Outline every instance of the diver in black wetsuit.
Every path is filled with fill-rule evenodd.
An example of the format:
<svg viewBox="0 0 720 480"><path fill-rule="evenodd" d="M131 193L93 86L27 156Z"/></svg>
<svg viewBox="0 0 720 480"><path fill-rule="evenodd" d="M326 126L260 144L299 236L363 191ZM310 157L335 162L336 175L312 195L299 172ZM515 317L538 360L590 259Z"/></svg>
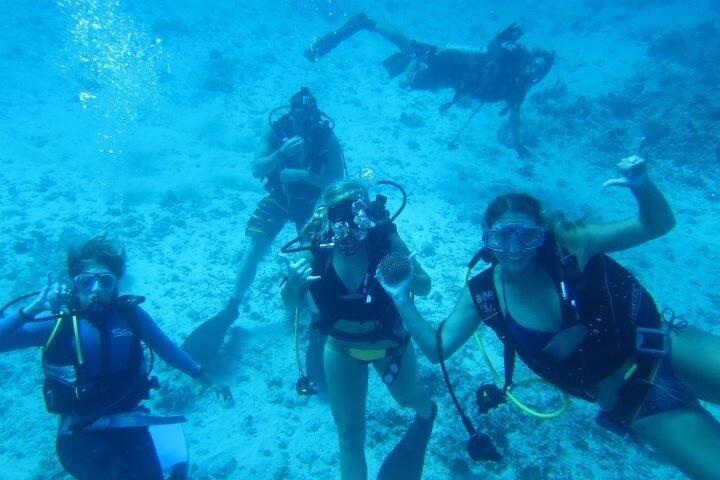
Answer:
<svg viewBox="0 0 720 480"><path fill-rule="evenodd" d="M124 252L102 237L96 237L68 254L68 270L72 280L72 288L48 284L33 302L14 313L0 318L0 352L32 347L42 347L42 364L45 377L43 393L48 411L61 416L56 446L59 460L66 472L78 480L182 480L188 477L187 448L181 426L184 417L160 417L151 414L141 403L157 385L157 377L151 377L152 355L148 356L143 344L169 364L214 390L228 401L232 401L227 387L213 386L199 366L170 340L139 305L143 297L118 296L118 283L125 270ZM52 316L36 318L44 312L56 312Z"/></svg>
<svg viewBox="0 0 720 480"><path fill-rule="evenodd" d="M304 53L310 61L316 61L334 48L341 42L361 30L374 31L396 45L401 50L383 62L392 77L407 72L403 85L412 90L433 90L450 87L456 91L453 100L441 106L441 110L447 109L456 101L464 97L470 97L485 103L505 102L506 106L502 112L508 114L513 146L521 157L531 156L529 150L520 142L520 108L529 90L546 76L553 64L555 56L554 52L538 49L530 51L518 41L524 32L514 23L498 34L485 49L472 51L455 48L444 48L415 41L392 29L378 24L363 14L358 14L352 18L340 29L321 38Z"/></svg>
<svg viewBox="0 0 720 480"><path fill-rule="evenodd" d="M315 325L328 335L324 353L324 365L330 404L338 432L341 479L367 479L367 465L365 457L365 430L368 366L373 366L398 404L415 409L417 414L414 422L380 468L378 480L419 480L422 473L426 449L432 429L437 408L417 381L415 352L392 301L378 283L375 272L385 257L393 252L407 256L409 252L384 206L378 199L371 202L366 188L358 181L341 181L330 185L323 194L322 201L303 231L302 238L312 246L295 261L288 261L288 277L282 291L282 297L287 308L300 309L306 306L308 292L320 313L321 322ZM431 280L419 264L413 261L411 289L416 295L426 295L430 290Z"/></svg>
<svg viewBox="0 0 720 480"><path fill-rule="evenodd" d="M544 216L540 202L528 195L515 193L497 197L486 209L483 239L484 246L470 265L482 258L491 266L470 280L457 301L452 314L436 329L425 320L412 302L407 285L383 285L392 298L410 334L432 362L441 362L459 349L482 323L490 327L504 344L505 372L503 395L514 385L512 372L516 355L536 374L572 396L596 403L602 408L598 423L622 434L631 433L650 445L691 478L720 479L720 424L699 403L697 398L720 405L720 338L680 322L669 309L660 314L651 296L628 271L605 254L635 247L668 233L675 225L674 215L664 196L648 177L645 161L635 155L619 162L622 177L605 182L605 186L629 187L638 204L638 214L623 221L605 224L571 224Z"/></svg>

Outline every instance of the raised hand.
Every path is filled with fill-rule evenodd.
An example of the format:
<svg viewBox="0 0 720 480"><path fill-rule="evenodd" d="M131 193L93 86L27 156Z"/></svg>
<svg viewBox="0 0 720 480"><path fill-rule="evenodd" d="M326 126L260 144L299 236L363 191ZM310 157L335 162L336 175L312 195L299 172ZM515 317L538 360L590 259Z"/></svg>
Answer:
<svg viewBox="0 0 720 480"><path fill-rule="evenodd" d="M309 284L320 280L322 277L312 275L312 266L306 258L301 258L297 261L293 261L287 255L280 255L280 258L285 261L288 269L287 284L289 288L293 288L300 289L305 287Z"/></svg>
<svg viewBox="0 0 720 480"><path fill-rule="evenodd" d="M58 283L53 281L53 275L49 272L46 284L31 304L22 309L24 314L30 317L33 317L43 311L50 311L58 313L67 308L71 298L71 292L67 285Z"/></svg>
<svg viewBox="0 0 720 480"><path fill-rule="evenodd" d="M278 150L281 155L285 157L295 157L301 155L303 152L305 143L302 137L298 136L294 136L288 139L285 139L283 143Z"/></svg>
<svg viewBox="0 0 720 480"><path fill-rule="evenodd" d="M621 175L619 178L609 179L603 183L603 187L610 187L614 186L634 189L640 187L648 180L647 167L647 162L641 157L637 155L633 155L628 157L623 158L617 165Z"/></svg>

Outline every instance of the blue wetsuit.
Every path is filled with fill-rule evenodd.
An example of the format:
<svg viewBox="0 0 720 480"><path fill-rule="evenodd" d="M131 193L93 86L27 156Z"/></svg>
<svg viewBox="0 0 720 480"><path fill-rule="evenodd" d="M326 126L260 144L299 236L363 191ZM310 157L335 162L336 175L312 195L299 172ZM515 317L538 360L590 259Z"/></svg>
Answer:
<svg viewBox="0 0 720 480"><path fill-rule="evenodd" d="M91 315L85 315L77 319L77 337L69 320L66 328L59 328L52 341L48 343L57 325L55 320L24 322L17 313L0 319L0 352L32 347L46 347L43 352L43 365L46 376L44 391L48 410L61 414L60 429L56 445L59 459L65 470L74 477L81 480L111 479L162 480L166 462L157 455L159 442L174 444L175 451L184 449L184 438L178 425L151 426L161 418L146 416L147 411L139 405L147 391L135 395L129 382L136 382L138 377L147 380L144 356L140 342L142 341L167 363L194 378L201 372L200 366L165 335L147 313L138 306L132 305L121 308L109 308ZM70 376L75 385L91 386L89 395L78 394L71 406L55 407L54 402L63 395L47 394L53 390L47 385L61 385ZM187 462L178 464L170 479L183 479L187 477ZM90 413L87 426L76 428L69 427L73 419ZM76 338L80 339L82 363L77 360ZM100 412L99 416L92 416L93 407ZM123 415L128 415L133 421L122 420Z"/></svg>
<svg viewBox="0 0 720 480"><path fill-rule="evenodd" d="M192 377L198 376L201 367L192 358L169 339L145 311L137 306L140 322L140 339L144 342L166 363ZM32 347L41 347L46 344L55 326L55 320L27 323L23 324L17 313L0 319L0 352ZM99 355L97 339L96 338L83 345L83 350L86 355ZM86 339L84 333L90 333L97 330L81 320L81 336L84 344ZM111 320L116 328L126 327L122 319L115 314ZM85 361L90 364L98 364L90 358ZM99 356L93 360L101 361ZM13 325L17 326L11 331ZM117 334L123 334L119 330Z"/></svg>

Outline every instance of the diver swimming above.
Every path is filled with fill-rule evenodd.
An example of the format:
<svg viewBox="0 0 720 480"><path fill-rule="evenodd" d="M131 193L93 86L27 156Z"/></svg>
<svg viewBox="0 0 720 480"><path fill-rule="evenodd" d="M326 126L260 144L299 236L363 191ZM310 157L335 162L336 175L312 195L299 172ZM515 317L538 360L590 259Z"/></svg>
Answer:
<svg viewBox="0 0 720 480"><path fill-rule="evenodd" d="M720 424L699 404L698 399L720 404L720 338L693 328L666 309L661 315L648 291L623 267L605 254L625 250L662 236L673 228L676 220L666 200L648 176L646 162L636 155L620 161L621 178L606 181L605 186L628 187L638 203L638 216L610 224L571 223L544 214L538 200L526 194L514 193L497 197L486 209L482 249L469 264L469 269L482 258L491 266L468 281L449 317L436 329L424 319L410 298L409 278L396 285L383 284L414 340L432 362L442 362L468 340L482 323L490 327L504 344L505 374L499 381L505 396L513 395L513 367L516 354L536 374L568 394L600 405L599 423L621 434L631 433L655 449L689 477L700 479L720 479Z"/></svg>
<svg viewBox="0 0 720 480"><path fill-rule="evenodd" d="M187 447L181 424L186 421L183 416L163 417L153 415L140 403L148 398L151 390L159 387L157 377L151 376L154 352L168 364L211 388L228 403L233 399L228 388L214 385L206 377L201 367L171 341L139 305L145 298L118 294L118 286L126 267L124 251L103 237L96 237L68 254L67 260L72 286L48 283L30 304L7 316L0 315L0 352L32 347L42 347L42 363L44 375L43 394L48 412L60 414L60 425L56 443L57 455L65 471L78 480L181 480L189 477Z"/></svg>
<svg viewBox="0 0 720 480"><path fill-rule="evenodd" d="M382 62L392 78L405 72L406 76L401 85L411 90L435 90L443 88L455 89L454 99L440 107L441 111L451 107L455 102L464 97L470 97L482 103L504 102L506 106L501 112L509 115L509 127L512 138L512 147L523 157L531 156L530 152L520 141L520 108L529 90L546 76L554 63L555 52L538 49L530 51L518 41L524 32L514 23L498 34L485 48L474 50L436 46L415 41L389 27L380 24L361 13L351 18L343 27L321 38L305 51L305 56L311 61L316 61L328 53L342 42L361 30L374 31L397 46L401 50Z"/></svg>
<svg viewBox="0 0 720 480"><path fill-rule="evenodd" d="M437 407L417 381L415 350L392 302L377 281L375 272L386 256L400 253L405 258L410 252L399 236L393 221L399 211L392 217L385 207L385 198L379 195L371 202L367 189L359 181L342 181L331 184L325 191L321 203L303 230L299 240L309 244L296 261L288 260L288 276L281 293L285 304L290 310L306 307L308 293L320 313L320 322L314 326L328 335L324 353L325 374L332 413L338 431L341 479L367 479L365 448L366 427L365 423L368 380L368 365L372 365L398 404L415 410L417 417L400 442L385 460L378 476L378 480L420 480L423 468L425 453L434 422ZM420 265L413 260L413 274L407 289L417 295L425 295L430 291L431 281Z"/></svg>
<svg viewBox="0 0 720 480"><path fill-rule="evenodd" d="M276 108L268 116L269 127L252 164L252 173L255 178L264 179L264 187L268 193L261 199L247 223L245 232L248 242L237 269L233 294L223 310L196 328L183 344L183 349L201 363L207 362L215 357L228 329L238 317L238 309L246 292L255 277L259 263L273 241L288 221L294 223L298 232L311 216L316 203L326 185L345 176L345 162L341 146L333 131L334 123L326 114L319 109L317 100L306 86L290 97L289 105ZM319 346L321 350L321 339L313 339Z"/></svg>

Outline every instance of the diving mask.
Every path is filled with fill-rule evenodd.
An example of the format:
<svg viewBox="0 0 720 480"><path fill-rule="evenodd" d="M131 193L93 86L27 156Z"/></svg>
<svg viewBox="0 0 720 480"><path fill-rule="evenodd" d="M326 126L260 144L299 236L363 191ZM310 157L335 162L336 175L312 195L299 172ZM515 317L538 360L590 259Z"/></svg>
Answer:
<svg viewBox="0 0 720 480"><path fill-rule="evenodd" d="M504 251L508 246L513 236L521 250L533 250L539 247L544 243L545 235L545 231L542 227L522 224L506 224L500 226L494 227L483 234L483 242L488 249L496 251Z"/></svg>
<svg viewBox="0 0 720 480"><path fill-rule="evenodd" d="M73 281L76 291L88 294L92 292L96 285L98 286L101 291L110 292L116 288L118 281L117 277L111 273L81 273L74 277Z"/></svg>
<svg viewBox="0 0 720 480"><path fill-rule="evenodd" d="M363 198L350 203L346 202L336 206L332 207L328 210L328 217L332 238L332 243L337 251L343 255L351 255L355 253L360 243L367 237L369 233L377 224L375 220L368 214L368 204Z"/></svg>

